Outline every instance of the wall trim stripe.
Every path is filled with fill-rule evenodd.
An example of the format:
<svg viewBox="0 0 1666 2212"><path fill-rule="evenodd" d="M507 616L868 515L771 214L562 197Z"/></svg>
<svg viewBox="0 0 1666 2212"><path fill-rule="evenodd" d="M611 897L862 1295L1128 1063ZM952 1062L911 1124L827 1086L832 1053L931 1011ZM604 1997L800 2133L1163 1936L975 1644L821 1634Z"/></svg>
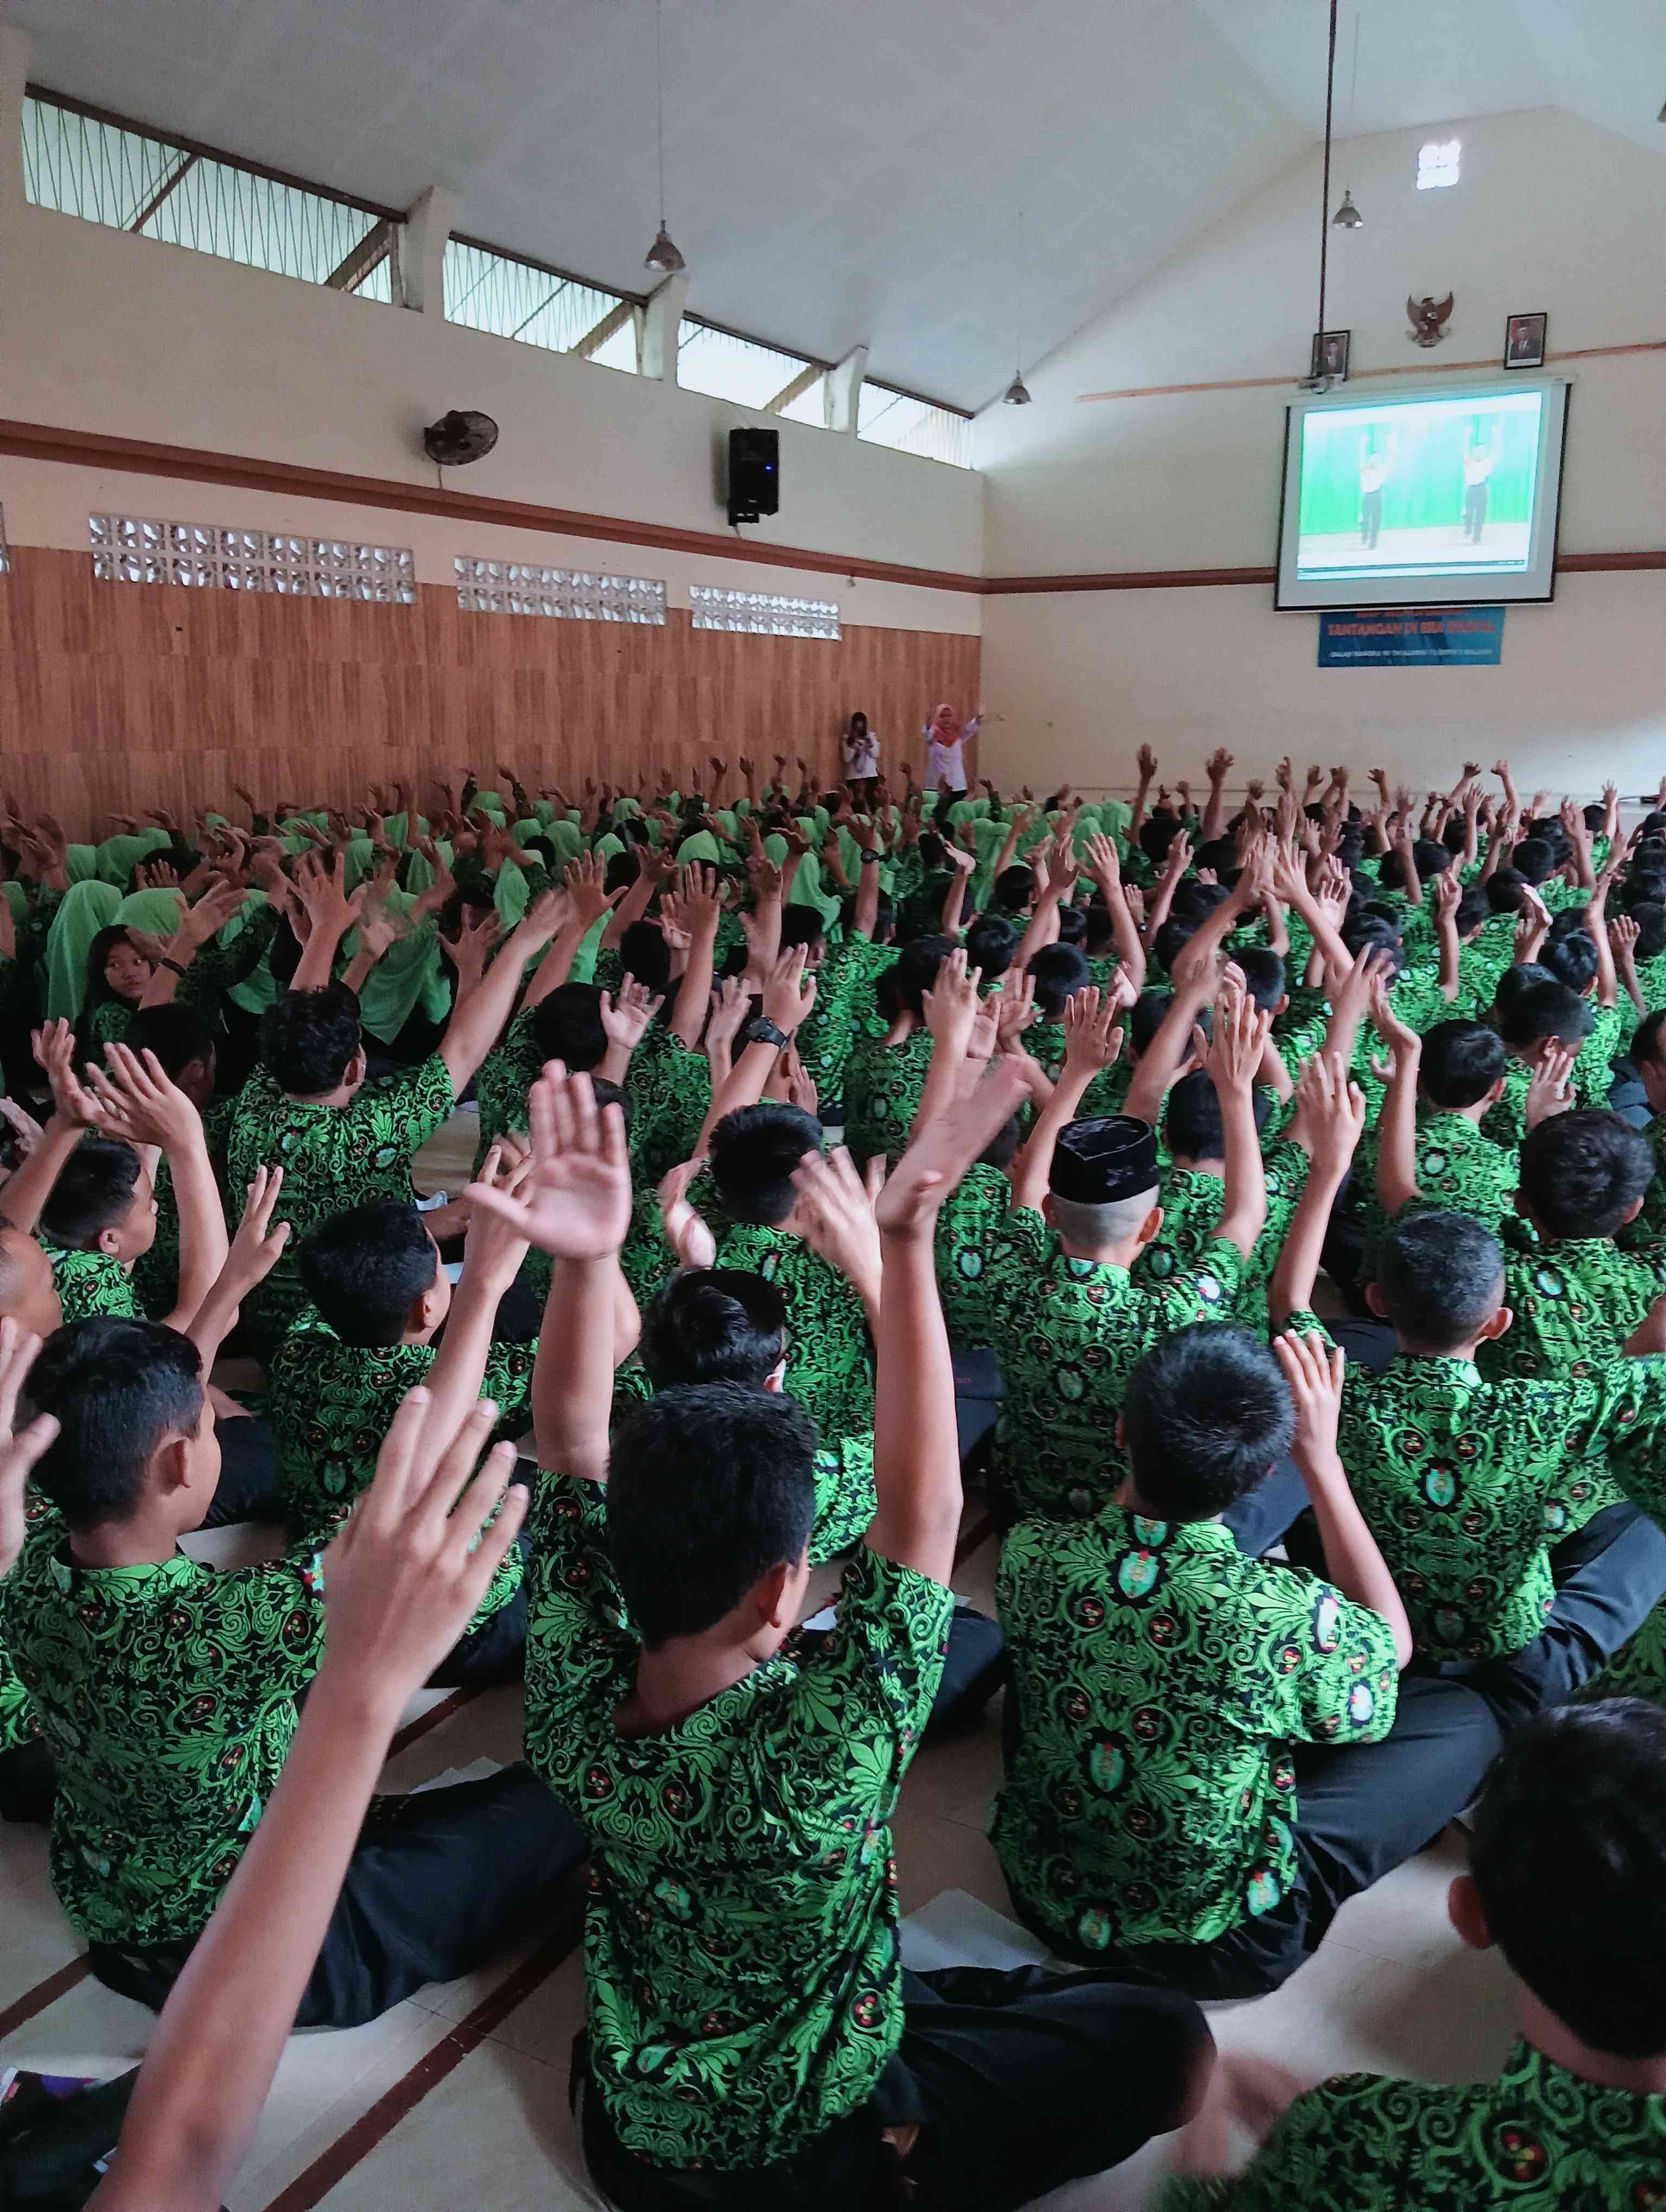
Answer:
<svg viewBox="0 0 1666 2212"><path fill-rule="evenodd" d="M0 418L0 455L234 486L350 504L453 517L550 534L710 555L714 557L982 596L1261 586L1274 582L1276 570L1271 566L982 576L928 569L807 549L741 540L723 533L692 531L268 460ZM1666 568L1666 548L1560 555L1559 573L1608 573Z"/></svg>

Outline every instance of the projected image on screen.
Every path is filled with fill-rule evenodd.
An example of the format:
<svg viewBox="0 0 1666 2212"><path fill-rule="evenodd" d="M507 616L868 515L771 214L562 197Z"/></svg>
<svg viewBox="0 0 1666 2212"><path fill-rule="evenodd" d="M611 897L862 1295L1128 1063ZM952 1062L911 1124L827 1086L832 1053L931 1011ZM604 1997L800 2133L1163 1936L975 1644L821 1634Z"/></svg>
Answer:
<svg viewBox="0 0 1666 2212"><path fill-rule="evenodd" d="M1535 390L1315 410L1302 416L1296 575L1298 581L1316 583L1408 575L1430 577L1521 574L1529 567L1545 393Z"/></svg>

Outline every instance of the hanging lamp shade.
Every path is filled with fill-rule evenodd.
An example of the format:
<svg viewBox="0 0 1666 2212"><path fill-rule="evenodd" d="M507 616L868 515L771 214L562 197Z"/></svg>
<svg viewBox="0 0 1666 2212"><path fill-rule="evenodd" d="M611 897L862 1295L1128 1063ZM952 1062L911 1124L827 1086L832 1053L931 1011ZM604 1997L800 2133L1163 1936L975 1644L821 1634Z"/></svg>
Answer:
<svg viewBox="0 0 1666 2212"><path fill-rule="evenodd" d="M1021 374L1016 374L1003 395L1003 404L1012 405L1021 405L1031 404L1031 395L1024 382Z"/></svg>
<svg viewBox="0 0 1666 2212"><path fill-rule="evenodd" d="M1364 219L1353 199L1350 188L1345 188L1343 198L1332 219L1332 226L1351 230L1362 227Z"/></svg>
<svg viewBox="0 0 1666 2212"><path fill-rule="evenodd" d="M657 272L669 274L683 271L686 265L684 257L671 238L662 219L655 238L645 258L645 268Z"/></svg>

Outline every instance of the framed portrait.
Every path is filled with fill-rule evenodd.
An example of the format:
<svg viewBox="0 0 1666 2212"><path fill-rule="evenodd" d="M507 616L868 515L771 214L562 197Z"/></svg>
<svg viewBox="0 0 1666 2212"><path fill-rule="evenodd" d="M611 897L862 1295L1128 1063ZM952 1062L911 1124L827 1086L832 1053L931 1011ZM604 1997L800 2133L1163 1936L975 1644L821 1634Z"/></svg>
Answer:
<svg viewBox="0 0 1666 2212"><path fill-rule="evenodd" d="M1511 313L1507 319L1502 367L1506 369L1535 369L1543 366L1545 359L1547 313Z"/></svg>
<svg viewBox="0 0 1666 2212"><path fill-rule="evenodd" d="M1312 340L1310 378L1326 376L1335 381L1344 381L1347 380L1351 336L1351 331L1330 331L1315 334Z"/></svg>

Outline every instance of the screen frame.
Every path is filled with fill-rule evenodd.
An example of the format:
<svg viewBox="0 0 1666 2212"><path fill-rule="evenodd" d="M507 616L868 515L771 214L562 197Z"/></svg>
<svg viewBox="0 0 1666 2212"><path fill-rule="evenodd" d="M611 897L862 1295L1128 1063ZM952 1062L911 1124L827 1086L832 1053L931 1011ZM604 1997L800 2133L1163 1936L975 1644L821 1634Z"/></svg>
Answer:
<svg viewBox="0 0 1666 2212"><path fill-rule="evenodd" d="M1483 377L1464 376L1414 389L1396 386L1369 397L1345 388L1302 396L1286 403L1274 604L1274 611L1309 612L1353 608L1404 609L1499 604L1548 604L1554 599L1560 549L1560 501L1572 380L1553 373L1516 371L1501 385L1502 371ZM1303 581L1297 575L1302 443L1297 426L1313 412L1487 396L1538 389L1544 396L1531 542L1541 548L1540 556L1527 571L1439 577L1385 576Z"/></svg>

